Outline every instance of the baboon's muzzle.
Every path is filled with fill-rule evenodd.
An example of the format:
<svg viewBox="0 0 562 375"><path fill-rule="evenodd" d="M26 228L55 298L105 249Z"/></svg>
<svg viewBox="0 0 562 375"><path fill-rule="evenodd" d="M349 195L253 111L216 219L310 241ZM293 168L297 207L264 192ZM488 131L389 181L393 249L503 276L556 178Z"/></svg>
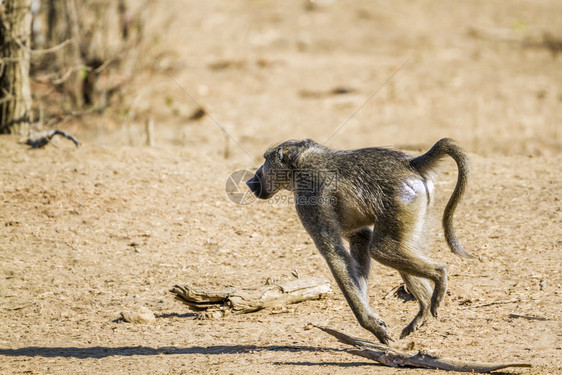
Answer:
<svg viewBox="0 0 562 375"><path fill-rule="evenodd" d="M253 177L246 182L246 184L255 196L261 199L267 199L272 196L266 190L264 184L262 180L262 176L263 174L261 166L256 172Z"/></svg>

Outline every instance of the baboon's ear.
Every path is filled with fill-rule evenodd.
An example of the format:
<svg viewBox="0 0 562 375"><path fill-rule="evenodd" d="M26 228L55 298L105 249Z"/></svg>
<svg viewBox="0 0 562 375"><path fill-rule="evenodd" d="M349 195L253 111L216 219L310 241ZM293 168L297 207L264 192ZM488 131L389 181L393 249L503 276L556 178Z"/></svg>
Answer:
<svg viewBox="0 0 562 375"><path fill-rule="evenodd" d="M293 165L297 158L299 154L299 150L297 146L295 145L283 145L285 146L280 146L277 152L279 160L284 164L288 166L293 166Z"/></svg>
<svg viewBox="0 0 562 375"><path fill-rule="evenodd" d="M284 162L284 158L283 149L284 148L280 147L279 148L277 151L278 159L282 162Z"/></svg>

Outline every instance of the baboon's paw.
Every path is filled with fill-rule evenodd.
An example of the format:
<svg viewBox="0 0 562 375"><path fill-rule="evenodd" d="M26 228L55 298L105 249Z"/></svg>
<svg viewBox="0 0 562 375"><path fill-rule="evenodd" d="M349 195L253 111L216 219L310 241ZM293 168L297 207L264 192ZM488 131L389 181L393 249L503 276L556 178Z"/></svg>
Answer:
<svg viewBox="0 0 562 375"><path fill-rule="evenodd" d="M431 313L433 317L437 319L439 316L438 309L439 305L437 304L432 304L431 307Z"/></svg>
<svg viewBox="0 0 562 375"><path fill-rule="evenodd" d="M386 345L389 345L390 343L395 341L388 333L386 329L386 325L384 321L380 321L380 323L376 329L371 332L377 337L377 338L380 342Z"/></svg>
<svg viewBox="0 0 562 375"><path fill-rule="evenodd" d="M412 332L416 331L419 327L414 326L411 324L410 324L402 330L400 337L400 339L402 339L406 337L412 333Z"/></svg>
<svg viewBox="0 0 562 375"><path fill-rule="evenodd" d="M400 336L400 339L402 339L409 335L413 332L416 331L425 323L426 319L426 315L422 313L418 313L418 314L408 326L404 328Z"/></svg>

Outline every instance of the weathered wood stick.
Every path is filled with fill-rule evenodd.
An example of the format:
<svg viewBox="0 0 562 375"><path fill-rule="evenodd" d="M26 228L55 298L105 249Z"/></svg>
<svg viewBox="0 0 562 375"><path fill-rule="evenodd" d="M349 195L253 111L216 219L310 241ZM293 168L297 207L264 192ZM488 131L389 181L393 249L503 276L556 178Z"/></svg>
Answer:
<svg viewBox="0 0 562 375"><path fill-rule="evenodd" d="M278 282L272 285L266 285L257 289L251 289L243 288L239 289L230 287L218 290L208 290L187 285L183 286L174 286L171 292L175 293L177 297L186 303L192 308L198 310L211 310L221 308L225 308L230 310L234 313L246 313L260 310L266 308L278 307L307 300L320 299L331 292L331 287L328 279L318 278L300 278L300 279L282 282Z"/></svg>
<svg viewBox="0 0 562 375"><path fill-rule="evenodd" d="M340 342L354 346L358 349L352 349L348 350L349 353L373 360L390 367L413 367L451 371L485 373L509 367L531 367L531 364L519 363L493 363L466 361L448 358L440 358L432 354L421 352L414 354L398 350L386 345L351 336L336 330L321 326L315 326L323 331L337 338Z"/></svg>

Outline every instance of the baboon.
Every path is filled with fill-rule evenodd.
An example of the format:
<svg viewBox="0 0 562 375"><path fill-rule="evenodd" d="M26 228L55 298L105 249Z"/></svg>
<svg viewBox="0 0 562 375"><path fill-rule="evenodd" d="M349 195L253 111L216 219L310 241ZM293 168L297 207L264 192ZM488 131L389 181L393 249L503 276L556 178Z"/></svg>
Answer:
<svg viewBox="0 0 562 375"><path fill-rule="evenodd" d="M473 257L459 243L452 225L453 214L465 190L469 173L468 160L464 152L449 138L440 139L427 153L417 157L395 150L383 148L366 148L354 150L334 150L310 140L285 142L264 152L265 162L246 183L257 198L268 199L284 188L293 192L297 213L304 227L327 262L331 271L360 325L371 332L385 345L392 340L382 319L372 311L368 303L367 286L371 258L398 270L408 289L419 303L419 311L410 324L402 331L401 339L417 329L432 315L438 317L438 308L444 298L447 288L446 266L427 257L422 250L422 243L426 213L434 197L434 174L439 160L448 155L455 160L458 170L456 186L445 208L442 222L447 244L456 255L468 258ZM343 237L349 242L349 252L344 246Z"/></svg>

